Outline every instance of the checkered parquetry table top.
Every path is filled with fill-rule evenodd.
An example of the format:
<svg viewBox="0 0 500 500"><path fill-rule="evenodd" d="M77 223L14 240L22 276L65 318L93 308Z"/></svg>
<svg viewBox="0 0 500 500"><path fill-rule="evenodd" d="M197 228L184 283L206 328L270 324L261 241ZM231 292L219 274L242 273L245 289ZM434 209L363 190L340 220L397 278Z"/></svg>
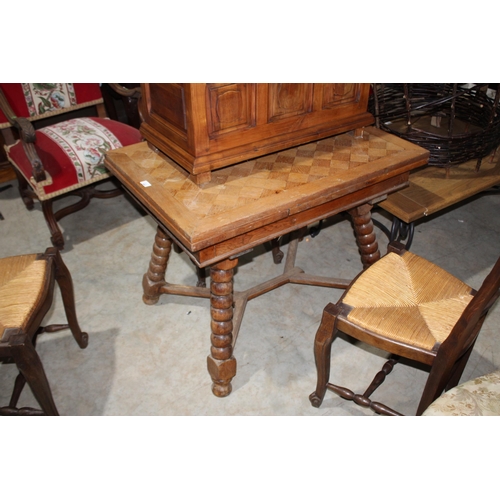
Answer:
<svg viewBox="0 0 500 500"><path fill-rule="evenodd" d="M369 133L365 130L363 138L356 138L350 133L324 139L213 171L211 181L201 186L196 185L189 177L188 172L171 160L159 157L151 151L144 153L144 148L140 151L141 158L130 157L140 164L141 172L152 183L159 185L190 212L200 217L208 217L253 203L266 197L287 191L332 176L340 177L347 170L355 169L375 160L403 151L404 147ZM165 168L166 163L175 168Z"/></svg>

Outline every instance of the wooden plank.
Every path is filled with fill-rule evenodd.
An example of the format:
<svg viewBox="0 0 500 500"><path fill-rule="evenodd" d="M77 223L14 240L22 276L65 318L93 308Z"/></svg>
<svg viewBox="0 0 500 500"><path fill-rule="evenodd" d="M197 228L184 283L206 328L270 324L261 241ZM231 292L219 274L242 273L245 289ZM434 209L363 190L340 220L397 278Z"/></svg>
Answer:
<svg viewBox="0 0 500 500"><path fill-rule="evenodd" d="M424 214L425 210L425 206L421 203L415 200L411 194L410 187L414 186L410 186L389 196L384 201L379 203L378 205L393 215L406 222L416 220Z"/></svg>
<svg viewBox="0 0 500 500"><path fill-rule="evenodd" d="M410 173L410 185L399 192L389 195L385 201L379 203L380 207L407 223L413 222L421 218L432 214L475 195L500 183L500 162L489 156L482 161L480 170L476 172L476 159L451 168L447 177L446 169L437 167L427 167L414 172Z"/></svg>

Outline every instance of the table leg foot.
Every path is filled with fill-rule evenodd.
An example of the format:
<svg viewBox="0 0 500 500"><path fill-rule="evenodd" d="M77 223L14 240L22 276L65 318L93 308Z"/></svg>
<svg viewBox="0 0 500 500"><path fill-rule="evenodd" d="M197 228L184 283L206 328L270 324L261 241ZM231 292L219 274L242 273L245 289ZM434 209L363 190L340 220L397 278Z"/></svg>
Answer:
<svg viewBox="0 0 500 500"><path fill-rule="evenodd" d="M372 205L367 203L348 211L352 219L357 243L360 250L362 263L365 269L380 259L380 253L376 239L376 235L374 231L374 226L371 217L371 211Z"/></svg>
<svg viewBox="0 0 500 500"><path fill-rule="evenodd" d="M213 359L210 355L207 358L207 367L212 380L212 391L215 396L220 397L228 396L232 390L231 380L236 375L236 359L233 357L227 360L222 361Z"/></svg>
<svg viewBox="0 0 500 500"><path fill-rule="evenodd" d="M211 284L210 288L211 294L210 300L211 304L211 353L207 360L208 370L213 381L212 392L220 398L231 394L231 381L236 373L236 361L233 355L233 314L234 310L233 289L233 278L234 270L238 262L237 258L232 260L228 259L211 267L210 272Z"/></svg>
<svg viewBox="0 0 500 500"><path fill-rule="evenodd" d="M172 245L172 241L159 226L158 226L152 253L147 273L143 277L143 302L148 305L152 305L157 303L161 295L160 290L161 286L165 283L164 279Z"/></svg>

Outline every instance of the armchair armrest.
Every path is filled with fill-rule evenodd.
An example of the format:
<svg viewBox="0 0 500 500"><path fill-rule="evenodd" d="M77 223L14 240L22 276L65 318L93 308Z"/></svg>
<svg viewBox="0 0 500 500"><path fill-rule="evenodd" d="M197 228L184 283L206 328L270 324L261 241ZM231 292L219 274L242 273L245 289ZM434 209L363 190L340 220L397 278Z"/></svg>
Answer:
<svg viewBox="0 0 500 500"><path fill-rule="evenodd" d="M14 122L15 122L16 118L17 118L11 107L4 94L1 88L0 89L0 108L1 110L4 114L12 127L16 126Z"/></svg>
<svg viewBox="0 0 500 500"><path fill-rule="evenodd" d="M32 123L25 118L16 118L15 123L19 131L23 147L27 157L31 164L32 168L33 178L38 182L46 180L46 176L45 171L34 145L36 138L36 133Z"/></svg>
<svg viewBox="0 0 500 500"><path fill-rule="evenodd" d="M106 83L104 87L108 90L103 93L110 115L113 119L118 119L116 104L115 99L121 100L121 102L124 108L128 124L138 129L143 121L143 117L139 105L142 95L140 84L134 83L127 83L123 84L115 83ZM117 115L113 118L113 114Z"/></svg>
<svg viewBox="0 0 500 500"><path fill-rule="evenodd" d="M17 129L24 143L25 142L35 142L35 130L33 126L30 121L25 118L18 118L15 114L10 105L1 88L0 89L0 108L6 117L9 122L11 126Z"/></svg>
<svg viewBox="0 0 500 500"><path fill-rule="evenodd" d="M12 127L18 131L25 152L32 166L33 177L38 183L46 179L44 168L34 146L36 139L36 132L31 122L25 118L18 118L13 111L4 94L0 88L0 108L8 120Z"/></svg>

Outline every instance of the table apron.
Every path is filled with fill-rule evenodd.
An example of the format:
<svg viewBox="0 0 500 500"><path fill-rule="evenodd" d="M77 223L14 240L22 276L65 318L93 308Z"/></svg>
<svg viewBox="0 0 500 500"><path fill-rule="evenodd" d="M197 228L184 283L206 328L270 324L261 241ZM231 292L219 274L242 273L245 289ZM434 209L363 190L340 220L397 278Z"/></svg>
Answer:
<svg viewBox="0 0 500 500"><path fill-rule="evenodd" d="M182 244L180 245L200 268L216 263L271 240L279 237L318 221L367 203L383 195L391 193L407 186L409 171L375 184L366 187L355 192L330 201L318 206L290 216L262 227L207 247L196 252L192 252ZM165 226L159 223L168 235L172 235ZM175 242L176 237L172 236Z"/></svg>

